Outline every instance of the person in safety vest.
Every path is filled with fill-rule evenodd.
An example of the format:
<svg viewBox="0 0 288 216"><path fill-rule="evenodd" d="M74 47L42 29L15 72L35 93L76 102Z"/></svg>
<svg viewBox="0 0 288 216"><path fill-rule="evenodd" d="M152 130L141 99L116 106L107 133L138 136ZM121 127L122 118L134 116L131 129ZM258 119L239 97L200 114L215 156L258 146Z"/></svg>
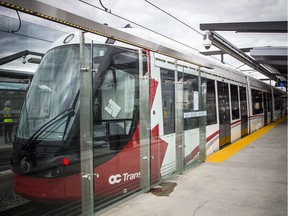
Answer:
<svg viewBox="0 0 288 216"><path fill-rule="evenodd" d="M4 135L5 143L11 143L12 141L13 122L13 119L11 103L10 101L6 101L4 104L3 114L4 116Z"/></svg>

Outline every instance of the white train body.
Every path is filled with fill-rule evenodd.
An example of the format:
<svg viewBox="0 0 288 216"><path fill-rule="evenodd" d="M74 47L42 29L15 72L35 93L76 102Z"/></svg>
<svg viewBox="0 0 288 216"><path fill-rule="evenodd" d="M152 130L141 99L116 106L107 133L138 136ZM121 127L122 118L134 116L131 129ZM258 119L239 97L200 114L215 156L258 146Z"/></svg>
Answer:
<svg viewBox="0 0 288 216"><path fill-rule="evenodd" d="M150 41L160 46L168 47L184 56L181 60L165 55L146 49L142 49L98 36L85 34L84 57L85 64L92 67L92 82L88 81L87 85L92 85L92 109L87 108L87 115L83 118L93 125L93 145L92 149L93 171L98 176L94 183L94 196L98 199L123 195L148 188L204 160L207 156L278 119L286 114L286 93L219 63L206 60L193 50L166 39L142 30L132 29L122 29L127 32ZM23 196L36 201L51 202L80 200L81 196L80 118L79 79L81 49L79 45L79 33L64 36L58 39L44 57L35 75L27 96L26 107L21 114L19 125L13 146L13 154L14 190Z"/></svg>

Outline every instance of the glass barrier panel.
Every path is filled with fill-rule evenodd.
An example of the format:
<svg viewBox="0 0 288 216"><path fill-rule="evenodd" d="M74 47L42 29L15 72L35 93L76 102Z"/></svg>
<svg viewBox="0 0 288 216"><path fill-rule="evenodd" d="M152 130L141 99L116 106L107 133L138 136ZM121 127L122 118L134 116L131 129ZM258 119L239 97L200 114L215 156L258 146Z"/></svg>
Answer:
<svg viewBox="0 0 288 216"><path fill-rule="evenodd" d="M147 66L146 57L136 48L125 48L109 44L105 44L105 40L93 41L92 60L93 76L92 105L93 127L93 163L95 176L94 179L94 197L95 211L99 211L108 206L120 201L129 196L134 194L144 188L142 177L141 169L145 169L141 163L141 157L140 152L143 151L140 144L144 142L145 137L141 131L143 123L140 122L140 86L144 83L141 80L143 76L143 71ZM143 140L139 140L141 135ZM146 140L146 145L150 143Z"/></svg>
<svg viewBox="0 0 288 216"><path fill-rule="evenodd" d="M0 118L1 122L0 149L1 166L0 209L0 215L13 215L25 212L32 215L81 215L81 178L79 120L79 83L80 77L79 36L70 33L77 30L31 16L19 12L22 24L18 31L19 21L16 11L0 7L0 38L1 56L0 103L1 109Z"/></svg>
<svg viewBox="0 0 288 216"><path fill-rule="evenodd" d="M190 74L184 73L183 95L184 99L183 98L184 104L183 102L184 108L184 129L185 151L185 157L184 161L185 167L189 166L197 161L197 157L199 154L199 110L199 101L198 80L198 76Z"/></svg>

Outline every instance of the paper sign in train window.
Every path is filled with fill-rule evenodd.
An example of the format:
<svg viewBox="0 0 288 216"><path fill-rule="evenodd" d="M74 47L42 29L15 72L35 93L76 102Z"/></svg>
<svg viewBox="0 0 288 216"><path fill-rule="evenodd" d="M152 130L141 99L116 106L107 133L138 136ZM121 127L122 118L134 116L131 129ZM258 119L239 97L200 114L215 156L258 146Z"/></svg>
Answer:
<svg viewBox="0 0 288 216"><path fill-rule="evenodd" d="M112 99L109 99L108 104L105 108L105 109L113 118L117 118L118 115L121 110L121 107L116 104Z"/></svg>

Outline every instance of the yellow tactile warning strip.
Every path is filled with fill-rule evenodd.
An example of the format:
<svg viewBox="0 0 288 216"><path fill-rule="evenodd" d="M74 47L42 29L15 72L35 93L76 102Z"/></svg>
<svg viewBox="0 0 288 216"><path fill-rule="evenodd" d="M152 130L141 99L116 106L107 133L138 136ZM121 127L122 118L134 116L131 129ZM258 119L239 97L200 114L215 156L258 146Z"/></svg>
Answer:
<svg viewBox="0 0 288 216"><path fill-rule="evenodd" d="M287 116L284 117L256 131L240 140L237 141L226 147L221 150L210 155L206 158L206 162L210 162L219 163L223 162L245 147L266 133L279 124L283 122L287 119Z"/></svg>

